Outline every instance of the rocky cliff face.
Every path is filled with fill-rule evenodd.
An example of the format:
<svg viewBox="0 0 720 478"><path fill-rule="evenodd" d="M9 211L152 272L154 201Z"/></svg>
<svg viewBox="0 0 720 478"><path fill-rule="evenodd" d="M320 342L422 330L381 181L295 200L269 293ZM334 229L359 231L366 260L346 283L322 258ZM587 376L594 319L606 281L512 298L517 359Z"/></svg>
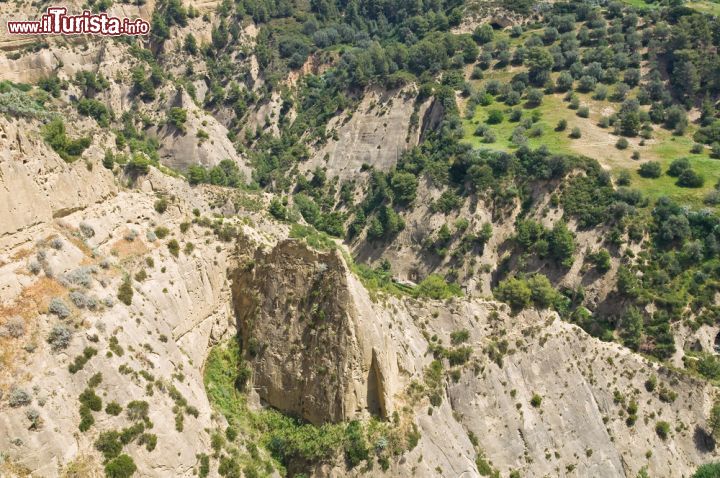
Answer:
<svg viewBox="0 0 720 478"><path fill-rule="evenodd" d="M393 465L391 475L400 476L413 472L418 476L479 476L481 463L506 473L517 469L524 476L634 476L645 467L653 477L688 476L697 464L715 455L713 441L707 436L705 418L712 401L712 388L702 382L653 364L617 345L599 342L575 326L561 322L554 313L527 312L513 317L499 304L477 300L419 301L388 297L384 303L373 303L360 283L349 275L337 252L317 253L293 242L282 242L269 252L260 252L234 276L233 289L241 334L254 371L254 386L269 405L315 422L411 409L422 436L418 446ZM673 431L664 439L656 433L657 422L669 422ZM434 363L441 364L435 375L429 372Z"/></svg>
<svg viewBox="0 0 720 478"><path fill-rule="evenodd" d="M95 444L104 433L129 429L135 423L126 408L132 401L147 401L149 422L142 434L156 436L156 450L136 440L121 449L133 457L142 476L192 476L200 465L198 454L210 452L210 430L224 426L204 392L201 368L211 346L238 331L253 374L251 384L261 406L269 406L318 424L351 419L409 420L420 432L416 446L393 458L384 476L477 476L489 467L505 474L517 469L524 476L633 476L646 466L651 476L688 476L697 464L717 456L705 422L713 391L708 385L656 365L616 345L600 342L550 313L527 312L513 317L502 305L477 299L454 299L444 302L373 294L374 300L348 267L340 250L318 251L288 236L288 228L267 219L243 194L215 188L195 188L153 170L128 189L99 164L99 155L89 163L64 164L33 137L37 129L6 121L2 185L9 200L4 203L0 326L2 349L0 443L5 475L100 475L104 459ZM89 388L102 400L102 411L90 411L93 423L81 432L81 398ZM315 468L316 476L353 476L361 473L332 460ZM133 296L129 304L120 301L122 286L129 276ZM237 240L223 241L222 227L243 231ZM103 411L113 401L124 407L118 417ZM659 422L668 422L669 432L663 439L656 431ZM58 342L58 330L67 330L67 342ZM155 204L163 198L168 206L161 214ZM74 187L58 187L65 177ZM200 220L216 213L216 221Z"/></svg>
<svg viewBox="0 0 720 478"><path fill-rule="evenodd" d="M0 324L0 396L0 448L3 458L1 476L101 476L102 459L94 443L103 432L125 429L134 423L124 409L132 400L148 403L146 434L156 436L157 451L136 444L126 447L144 476L192 476L198 452L208 447L212 411L203 390L201 367L209 345L234 331L226 271L228 254L204 238L204 230L193 228L180 236L179 224L191 216L190 206L209 211L206 199L179 182L156 172L141 180L136 190L121 190L110 173L95 160L91 173L84 163L68 165L51 154L33 154L33 142L21 130L4 149L0 187L8 195L1 212L3 230ZM102 408L114 401L124 408L118 416L93 410L93 425L80 430L80 395L90 387L102 401ZM184 252L175 256L155 233L161 227L185 246ZM121 284L130 277L131 299L127 305L120 298ZM161 216L153 204L161 197L170 198L171 205ZM5 134L17 132L18 124L3 124Z"/></svg>
<svg viewBox="0 0 720 478"><path fill-rule="evenodd" d="M600 341L544 310L512 314L504 305L480 298L490 294L492 268L465 281L466 297L438 301L370 290L354 273L343 244L317 251L265 213L270 197L261 193L205 186L193 187L172 171L155 169L132 177L102 166L105 149L115 145L115 136L69 106L79 88L71 83L47 107L66 118L70 136L86 135L93 140L80 161L65 163L42 139L42 121L0 117L0 476L103 476L108 454L129 454L142 477L220 476L222 461L239 448L266 459L270 445L251 433L232 437L218 403L210 403L204 378L209 352L239 335L243 356L252 371L248 389L236 400L254 411L273 409L319 426L356 420L373 425L391 423L414 437L386 462L351 467L339 449L309 465L312 476L471 477L517 472L524 477L564 476L635 477L643 468L653 477L689 476L697 465L719 457L706 420L715 391L709 384L649 361L619 346ZM195 98L166 84L151 102L133 97L127 71L138 63L122 42L51 39L48 49L24 50L30 43L0 36L0 47L13 56L0 58L1 78L32 83L55 72L61 80L71 80L78 71L91 70L112 80L98 96L117 113L136 105L151 137L159 141L161 164L180 170L199 163L209 167L231 158L250 179L250 167L228 137L225 105L211 116L201 105L210 85L197 78ZM352 181L367 164L384 171L392 170L401 151L414 145L443 118L440 103L416 103L414 86L398 92L369 91L353 113L331 119L329 141L313 152L301 169L327 168L329 175ZM478 266L499 264L520 204L508 206L504 220L493 218L488 205L476 198L451 215L436 214L429 206L441 193L421 182L415 212L407 217L407 227L385 250L366 243L355 247L360 259L388 258L401 277L416 280L435 270L452 267L451 259L424 260L421 242L448 221L467 216L472 232L491 222L496 232L478 255ZM211 26L201 18L193 18L166 42L169 73L203 65L178 53L188 32L209 43ZM263 129L276 135L283 101L277 91L250 116L243 132ZM681 330L686 347L712 348L717 330L706 325L698 331ZM603 301L618 266L615 262L606 276L585 284L588 295ZM553 191L536 191L535 219L550 227L560 214L542 212ZM166 122L167 108L184 107L188 115L184 133ZM155 2L140 7L116 4L114 14L150 17ZM245 58L254 92L263 86L256 58ZM567 275L567 285L578 285L585 258L581 252ZM34 11L28 5L4 4L0 11L20 17ZM580 232L577 244L589 251L598 237ZM261 476L278 476L278 462L269 461ZM259 32L249 24L240 35L252 39ZM198 2L201 12L211 12L215 2ZM390 446L380 439L368 445L376 450ZM458 28L469 31L475 25L465 22Z"/></svg>
<svg viewBox="0 0 720 478"><path fill-rule="evenodd" d="M364 167L370 166L381 171L387 171L395 165L403 152L417 144L422 130L431 128L433 115L428 114L431 101L417 103L415 87L411 86L399 90L388 92L380 90L369 91L351 114L339 115L331 120L327 128L331 138L326 145L319 149L303 167L309 171L319 168L326 168L331 176L337 176L343 180L352 179L360 174Z"/></svg>
<svg viewBox="0 0 720 478"><path fill-rule="evenodd" d="M271 406L318 424L351 419L365 412L384 418L393 410L388 408L391 397L385 392L383 380L388 371L380 368L378 356L386 351L375 349L359 319L348 278L349 273L338 251L324 253L316 252L295 241L282 241L269 252L259 251L233 274L233 298L243 347L255 370L253 384L261 398Z"/></svg>

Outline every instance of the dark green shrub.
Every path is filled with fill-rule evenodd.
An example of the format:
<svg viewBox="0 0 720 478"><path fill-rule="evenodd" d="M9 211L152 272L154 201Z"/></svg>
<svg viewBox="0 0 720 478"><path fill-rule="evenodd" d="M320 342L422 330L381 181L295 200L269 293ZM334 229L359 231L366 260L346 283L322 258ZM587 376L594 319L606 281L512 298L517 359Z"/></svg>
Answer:
<svg viewBox="0 0 720 478"><path fill-rule="evenodd" d="M132 304L133 290L130 276L126 274L123 279L119 288L117 296L119 300L123 303L128 306Z"/></svg>
<svg viewBox="0 0 720 478"><path fill-rule="evenodd" d="M691 478L716 478L720 477L720 463L708 463L699 467L696 471Z"/></svg>
<svg viewBox="0 0 720 478"><path fill-rule="evenodd" d="M504 118L502 111L498 110L490 110L488 114L488 116L487 123L492 125L493 124L498 124L502 122Z"/></svg>
<svg viewBox="0 0 720 478"><path fill-rule="evenodd" d="M121 453L123 446L120 440L120 434L114 430L103 432L100 434L95 442L95 448L103 454L105 460L110 460L116 457Z"/></svg>
<svg viewBox="0 0 720 478"><path fill-rule="evenodd" d="M149 158L142 153L136 153L130 161L125 165L125 169L126 173L132 176L136 176L143 175L148 173L151 162Z"/></svg>
<svg viewBox="0 0 720 478"><path fill-rule="evenodd" d="M685 169L680 175L676 183L678 186L690 188L701 188L704 184L704 177L691 169Z"/></svg>
<svg viewBox="0 0 720 478"><path fill-rule="evenodd" d="M273 198L270 203L269 208L269 213L274 217L279 220L284 221L288 219L288 213L286 205L281 202L278 198Z"/></svg>
<svg viewBox="0 0 720 478"><path fill-rule="evenodd" d="M86 388L79 396L79 400L81 404L87 406L91 410L96 412L102 410L102 401L100 397L95 394L94 390L90 388Z"/></svg>
<svg viewBox="0 0 720 478"><path fill-rule="evenodd" d="M450 334L451 342L454 345L458 345L465 342L469 339L469 331L465 329L455 331Z"/></svg>
<svg viewBox="0 0 720 478"><path fill-rule="evenodd" d="M349 468L353 468L369 458L369 453L370 451L366 441L364 431L362 425L359 421L354 420L349 423L345 431L346 442L347 444L345 448L345 458Z"/></svg>
<svg viewBox="0 0 720 478"><path fill-rule="evenodd" d="M148 402L135 400L130 402L126 406L126 411L129 419L134 422L142 420L146 420L148 418L149 406Z"/></svg>
<svg viewBox="0 0 720 478"><path fill-rule="evenodd" d="M539 394L535 393L534 393L531 399L530 404L535 408L541 407L540 406L542 402L542 398Z"/></svg>
<svg viewBox="0 0 720 478"><path fill-rule="evenodd" d="M124 354L124 349L120 346L118 341L117 336L114 335L109 338L109 347L112 353L113 353L118 356L123 356Z"/></svg>
<svg viewBox="0 0 720 478"><path fill-rule="evenodd" d="M143 433L138 440L138 445L145 445L147 451L151 452L156 448L157 444L157 435L148 433Z"/></svg>
<svg viewBox="0 0 720 478"><path fill-rule="evenodd" d="M169 229L165 228L167 227L160 226L155 229L155 234L158 239L164 239L169 233Z"/></svg>
<svg viewBox="0 0 720 478"><path fill-rule="evenodd" d="M688 158L680 158L672 161L668 169L667 174L673 177L678 177L686 170L690 169L691 166Z"/></svg>
<svg viewBox="0 0 720 478"><path fill-rule="evenodd" d="M105 468L106 476L109 478L129 478L137 471L137 467L131 457L126 454L123 454L111 460L106 464Z"/></svg>
<svg viewBox="0 0 720 478"><path fill-rule="evenodd" d="M86 347L84 350L82 355L76 356L72 364L68 366L70 373L74 374L83 369L88 360L97 354L97 350L92 347Z"/></svg>
<svg viewBox="0 0 720 478"><path fill-rule="evenodd" d="M526 308L530 305L532 293L526 281L514 277L501 281L498 286L494 291L495 297L499 300L508 303L512 309L518 311Z"/></svg>
<svg viewBox="0 0 720 478"><path fill-rule="evenodd" d="M662 172L661 166L658 162L652 161L648 161L650 162L643 163L638 170L639 175L646 178L657 178L661 176Z"/></svg>
<svg viewBox="0 0 720 478"><path fill-rule="evenodd" d="M85 405L81 405L79 411L81 419L79 426L79 430L83 432L87 431L94 423L94 418L90 409Z"/></svg>
<svg viewBox="0 0 720 478"><path fill-rule="evenodd" d="M168 204L167 200L164 198L162 198L154 202L154 209L160 214L162 214L167 210Z"/></svg>
<svg viewBox="0 0 720 478"><path fill-rule="evenodd" d="M77 105L78 112L82 115L91 117L97 121L100 126L104 127L108 127L113 116L112 112L101 102L95 99L82 98Z"/></svg>
<svg viewBox="0 0 720 478"><path fill-rule="evenodd" d="M118 402L112 401L106 405L105 412L110 415L114 416L118 416L122 411L122 406L117 403Z"/></svg>
<svg viewBox="0 0 720 478"><path fill-rule="evenodd" d="M660 421L656 423L656 425L655 430L657 434L662 440L666 440L669 436L670 430L670 424L664 421Z"/></svg>
<svg viewBox="0 0 720 478"><path fill-rule="evenodd" d="M184 134L186 133L186 128L185 124L187 120L187 112L185 109L177 107L173 107L169 109L167 120L168 124L174 127L179 131Z"/></svg>
<svg viewBox="0 0 720 478"><path fill-rule="evenodd" d="M85 137L73 140L67 136L64 122L59 118L55 118L43 127L43 137L47 144L64 160L69 163L78 159L91 143L90 138Z"/></svg>
<svg viewBox="0 0 720 478"><path fill-rule="evenodd" d="M179 254L180 247L178 242L176 239L172 239L168 242L167 246L169 251L173 256L177 258Z"/></svg>
<svg viewBox="0 0 720 478"><path fill-rule="evenodd" d="M610 269L611 263L611 259L610 255L608 251L604 249L591 254L590 258L599 272L606 272Z"/></svg>

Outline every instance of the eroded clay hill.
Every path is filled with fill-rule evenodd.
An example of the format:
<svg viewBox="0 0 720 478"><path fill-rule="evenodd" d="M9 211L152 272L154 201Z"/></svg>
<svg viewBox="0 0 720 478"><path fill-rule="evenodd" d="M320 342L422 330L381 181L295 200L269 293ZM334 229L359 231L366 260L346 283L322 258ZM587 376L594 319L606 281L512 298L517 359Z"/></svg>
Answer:
<svg viewBox="0 0 720 478"><path fill-rule="evenodd" d="M216 476L218 462L212 451L213 430L225 428L225 418L207 398L202 367L211 348L240 333L243 354L252 371L248 401L257 410L267 406L318 424L354 419L387 421L400 430L415 430L413 441L391 457L386 470L371 471L386 476L477 476L486 469L517 470L524 476L633 476L645 466L652 476L686 476L700 463L716 456L705 430L712 392L706 384L660 367L616 345L599 342L551 313L527 312L512 316L504 305L480 300L454 299L444 302L373 294L374 301L350 269L340 246L320 252L288 236L288 228L265 217L263 196L207 187L191 187L152 168L146 176L130 177L102 168L100 154L68 165L37 139L38 124L5 120L2 149L2 264L0 444L3 476L102 476L108 457L121 452L132 457L141 476L194 476L208 457L210 476ZM313 466L318 477L362 474L361 468L348 469L340 457ZM668 436L660 437L655 429L660 421L669 423Z"/></svg>
<svg viewBox="0 0 720 478"><path fill-rule="evenodd" d="M235 305L246 349L255 374L254 384L263 401L281 410L300 415L313 422L366 415L385 417L397 412L409 413L421 432L420 444L391 467L391 474L402 476L412 472L420 476L478 476L478 458L505 473L518 469L525 476L633 476L645 466L652 476L689 476L697 464L713 456L704 418L712 400L712 389L704 383L656 365L615 344L604 343L590 337L578 327L564 323L555 314L531 312L511 316L504 305L479 300L423 301L389 297L375 303L348 269L338 251L317 253L295 242L283 241L268 252L260 252L246 260L233 281ZM672 436L664 439L656 434L657 421L671 422Z"/></svg>
<svg viewBox="0 0 720 478"><path fill-rule="evenodd" d="M66 87L46 100L42 114L0 118L0 477L111 477L116 466L142 477L412 476L425 477L637 477L689 477L699 465L719 458L707 421L716 391L708 382L651 361L619 345L598 340L549 311L512 312L507 305L487 299L523 206L517 201L500 208L476 197L448 215L432 209L442 192L425 179L418 183L417 208L405 216L406 228L390 241L378 244L359 239L348 245L321 237L297 215L297 224L275 220L266 212L273 196L256 190L191 185L181 176L191 165L215 166L228 159L250 181L251 162L228 136L231 129L252 136L259 130L279 136L284 99L275 91L236 125L227 104L208 111L203 103L213 94L205 78L207 63L181 51L190 32L202 43L212 42L211 22L197 15L174 29L163 45L162 72L178 76L192 68L198 75L181 89L170 81L158 86L154 98L142 98L131 77L133 67L151 68L122 42L52 39L36 50L29 41L0 37L0 78L32 85L54 73ZM369 89L354 108L330 119L327 141L312 148L298 168L303 174L319 169L342 181L365 181L374 171L391 172L403 151L417 145L444 117L438 100L418 101L416 84L393 90ZM465 217L470 232L492 223L494 233L458 275L466 294L443 301L382 292L359 279L348 249L365 264L388 259L397 278L416 281L454 267L451 257L430 257L422 243L442 228ZM571 266L554 280L560 286L585 286L589 302L602 303L616 281L619 261L613 258L604 277L581 274L605 230L577 232L578 253ZM130 168L127 161L104 164L107 151L117 151L119 127L143 130L134 140L157 141L158 167ZM91 95L117 114L112 128L77 113L73 103L83 95L77 74L84 72L107 79L107 86ZM66 162L46 143L44 127L52 115L64 117L68 138L90 138L81 158ZM549 229L561 220L562 210L546 211L558 184L533 189L534 208L526 214ZM253 54L234 57L245 71L245 88L256 94L265 83ZM141 6L114 4L112 14L150 18L156 2ZM480 20L507 26L515 19L477 13L457 27L470 32ZM309 62L285 80L284 86L296 85L301 74L320 71L327 65ZM2 4L2 14L30 17L36 8L22 4ZM249 52L259 31L251 22L237 34ZM215 1L193 2L193 6L216 21ZM185 111L185 121L175 127L167 116L174 107ZM709 351L716 328L704 327L702 347ZM684 345L692 346L696 332L687 331ZM134 116L124 123L121 115L131 108ZM219 351L229 359L217 366Z"/></svg>

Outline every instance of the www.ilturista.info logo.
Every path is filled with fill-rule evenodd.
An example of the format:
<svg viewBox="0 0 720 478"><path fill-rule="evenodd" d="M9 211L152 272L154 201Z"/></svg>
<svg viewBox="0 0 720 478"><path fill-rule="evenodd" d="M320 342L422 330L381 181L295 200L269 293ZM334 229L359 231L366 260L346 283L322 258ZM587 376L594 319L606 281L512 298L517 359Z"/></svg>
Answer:
<svg viewBox="0 0 720 478"><path fill-rule="evenodd" d="M10 34L26 35L53 34L71 35L76 34L86 34L116 36L121 35L145 35L149 33L150 25L146 20L111 17L106 13L94 14L87 10L78 15L67 15L66 7L49 7L46 13L37 21L7 21L7 29Z"/></svg>

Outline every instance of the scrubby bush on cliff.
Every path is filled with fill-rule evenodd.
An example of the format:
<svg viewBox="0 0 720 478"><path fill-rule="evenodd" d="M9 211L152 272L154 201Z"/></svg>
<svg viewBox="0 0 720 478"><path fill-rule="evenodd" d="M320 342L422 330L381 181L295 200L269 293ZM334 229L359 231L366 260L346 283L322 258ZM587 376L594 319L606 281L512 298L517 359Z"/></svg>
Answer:
<svg viewBox="0 0 720 478"><path fill-rule="evenodd" d="M47 341L50 345L53 351L59 351L64 349L68 347L72 337L72 331L67 327L63 325L55 325L51 330L48 336Z"/></svg>

